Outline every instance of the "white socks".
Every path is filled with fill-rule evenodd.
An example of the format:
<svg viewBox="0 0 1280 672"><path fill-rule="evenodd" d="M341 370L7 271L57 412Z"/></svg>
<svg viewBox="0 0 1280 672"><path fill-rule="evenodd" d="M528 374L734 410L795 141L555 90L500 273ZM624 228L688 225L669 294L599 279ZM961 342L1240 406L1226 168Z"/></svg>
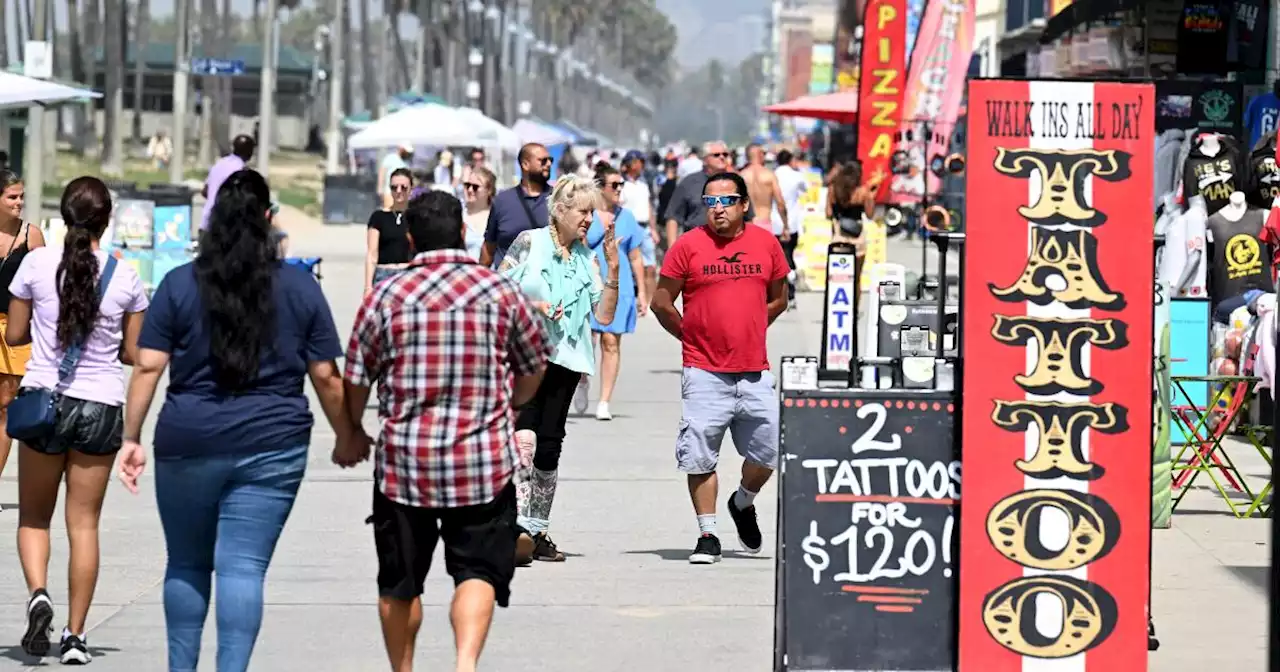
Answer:
<svg viewBox="0 0 1280 672"><path fill-rule="evenodd" d="M758 492L753 492L746 490L744 486L740 485L734 496L734 505L740 510L744 510L752 506Z"/></svg>
<svg viewBox="0 0 1280 672"><path fill-rule="evenodd" d="M705 535L705 534L716 535L716 514L711 514L709 515L698 515L697 520L700 534Z"/></svg>

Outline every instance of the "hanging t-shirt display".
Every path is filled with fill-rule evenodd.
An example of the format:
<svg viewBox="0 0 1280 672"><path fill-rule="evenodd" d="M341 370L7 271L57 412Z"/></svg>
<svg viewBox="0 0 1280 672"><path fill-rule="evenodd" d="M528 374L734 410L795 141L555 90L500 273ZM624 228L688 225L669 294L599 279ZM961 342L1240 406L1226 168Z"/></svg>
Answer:
<svg viewBox="0 0 1280 672"><path fill-rule="evenodd" d="M1250 186L1246 194L1251 205L1262 208L1270 208L1276 197L1280 195L1280 169L1277 165L1276 158L1276 136L1274 132L1265 136L1265 141L1250 154L1249 168Z"/></svg>
<svg viewBox="0 0 1280 672"><path fill-rule="evenodd" d="M1177 33L1178 50L1176 68L1179 73L1190 74L1225 75L1228 70L1228 38L1227 21L1231 3L1208 0L1187 0L1184 5Z"/></svg>
<svg viewBox="0 0 1280 672"><path fill-rule="evenodd" d="M1207 212L1212 215L1228 203L1231 193L1244 190L1245 168L1237 145L1231 138L1219 136L1217 151L1211 155L1205 155L1204 134L1193 141L1191 150L1184 165L1183 182L1183 199L1198 195L1205 197Z"/></svg>
<svg viewBox="0 0 1280 672"><path fill-rule="evenodd" d="M1248 290L1255 289L1270 291L1270 279L1267 267L1271 256L1270 251L1260 238L1265 212L1259 209L1248 209L1238 221L1229 220L1220 212L1208 218L1208 228L1211 265L1209 275L1209 295L1215 305L1225 299L1242 295Z"/></svg>
<svg viewBox="0 0 1280 672"><path fill-rule="evenodd" d="M1255 96L1251 99L1246 109L1245 118L1245 125L1250 137L1248 146L1252 149L1263 135L1276 131L1277 119L1280 115L1280 100L1273 91Z"/></svg>

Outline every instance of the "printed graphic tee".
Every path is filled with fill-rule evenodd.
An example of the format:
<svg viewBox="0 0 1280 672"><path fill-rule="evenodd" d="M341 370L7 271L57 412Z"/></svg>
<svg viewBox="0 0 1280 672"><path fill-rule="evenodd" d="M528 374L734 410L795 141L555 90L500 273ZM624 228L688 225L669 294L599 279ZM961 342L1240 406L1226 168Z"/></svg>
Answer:
<svg viewBox="0 0 1280 672"><path fill-rule="evenodd" d="M766 333L768 325L768 285L788 275L789 268L779 241L763 228L748 225L740 235L731 239L718 237L705 226L695 228L679 238L667 253L661 272L663 276L684 281L683 297L683 365L707 371L725 373L761 372L770 369L766 345Z"/></svg>
<svg viewBox="0 0 1280 672"><path fill-rule="evenodd" d="M1209 283L1209 295L1215 305L1228 298L1239 296L1252 289L1270 291L1270 274L1266 269L1272 254L1260 238L1264 220L1265 210L1249 209L1239 221L1230 221L1220 213L1210 216L1208 220L1211 265Z"/></svg>
<svg viewBox="0 0 1280 672"><path fill-rule="evenodd" d="M1274 134L1268 134L1268 142L1251 153L1249 162L1250 172L1250 186L1246 194L1251 204L1257 207L1269 209L1277 196L1280 196L1280 169L1277 165L1276 158L1276 138Z"/></svg>
<svg viewBox="0 0 1280 672"><path fill-rule="evenodd" d="M1262 136L1276 130L1278 116L1280 116L1280 99L1272 92L1266 92L1251 99L1246 109L1245 118L1245 125L1249 133L1249 148L1254 147Z"/></svg>
<svg viewBox="0 0 1280 672"><path fill-rule="evenodd" d="M1234 142L1228 138L1221 138L1217 153L1210 156L1205 155L1202 148L1201 139L1197 138L1193 145L1184 165L1184 198L1189 199L1198 194L1205 198L1207 211L1211 216L1228 203L1231 193L1238 191L1245 191L1245 171L1242 165L1241 156Z"/></svg>

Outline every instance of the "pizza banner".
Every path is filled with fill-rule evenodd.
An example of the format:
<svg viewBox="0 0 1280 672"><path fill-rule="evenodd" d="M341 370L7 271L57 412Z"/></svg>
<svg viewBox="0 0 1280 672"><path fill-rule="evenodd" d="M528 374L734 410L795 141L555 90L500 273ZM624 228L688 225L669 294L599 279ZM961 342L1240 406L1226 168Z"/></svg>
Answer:
<svg viewBox="0 0 1280 672"><path fill-rule="evenodd" d="M906 60L905 47L907 20L906 0L871 0L867 4L864 25L858 116L857 157L861 163L864 183L879 185L881 195L890 182L890 161L903 117L903 98L906 79Z"/></svg>
<svg viewBox="0 0 1280 672"><path fill-rule="evenodd" d="M1150 84L1049 81L975 80L968 87L967 237L963 295L964 361L981 363L981 373L963 376L962 437L964 488L960 530L959 672L1141 672L1147 669L1147 616L1151 508L1154 269L1153 230L1154 89Z"/></svg>

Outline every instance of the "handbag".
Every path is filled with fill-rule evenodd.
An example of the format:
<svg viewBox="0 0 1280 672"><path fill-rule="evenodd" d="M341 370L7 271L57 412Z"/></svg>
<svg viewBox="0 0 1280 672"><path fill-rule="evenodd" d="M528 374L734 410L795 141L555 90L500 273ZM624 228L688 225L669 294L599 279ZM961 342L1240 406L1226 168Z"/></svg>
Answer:
<svg viewBox="0 0 1280 672"><path fill-rule="evenodd" d="M10 437L23 442L45 439L53 434L57 420L57 404L60 394L53 390L37 387L22 388L18 396L8 405L6 428ZM58 383L55 388L64 384L76 367L83 352L83 342L71 345L64 354L58 369ZM109 255L97 285L97 297L100 305L118 261L114 256Z"/></svg>

